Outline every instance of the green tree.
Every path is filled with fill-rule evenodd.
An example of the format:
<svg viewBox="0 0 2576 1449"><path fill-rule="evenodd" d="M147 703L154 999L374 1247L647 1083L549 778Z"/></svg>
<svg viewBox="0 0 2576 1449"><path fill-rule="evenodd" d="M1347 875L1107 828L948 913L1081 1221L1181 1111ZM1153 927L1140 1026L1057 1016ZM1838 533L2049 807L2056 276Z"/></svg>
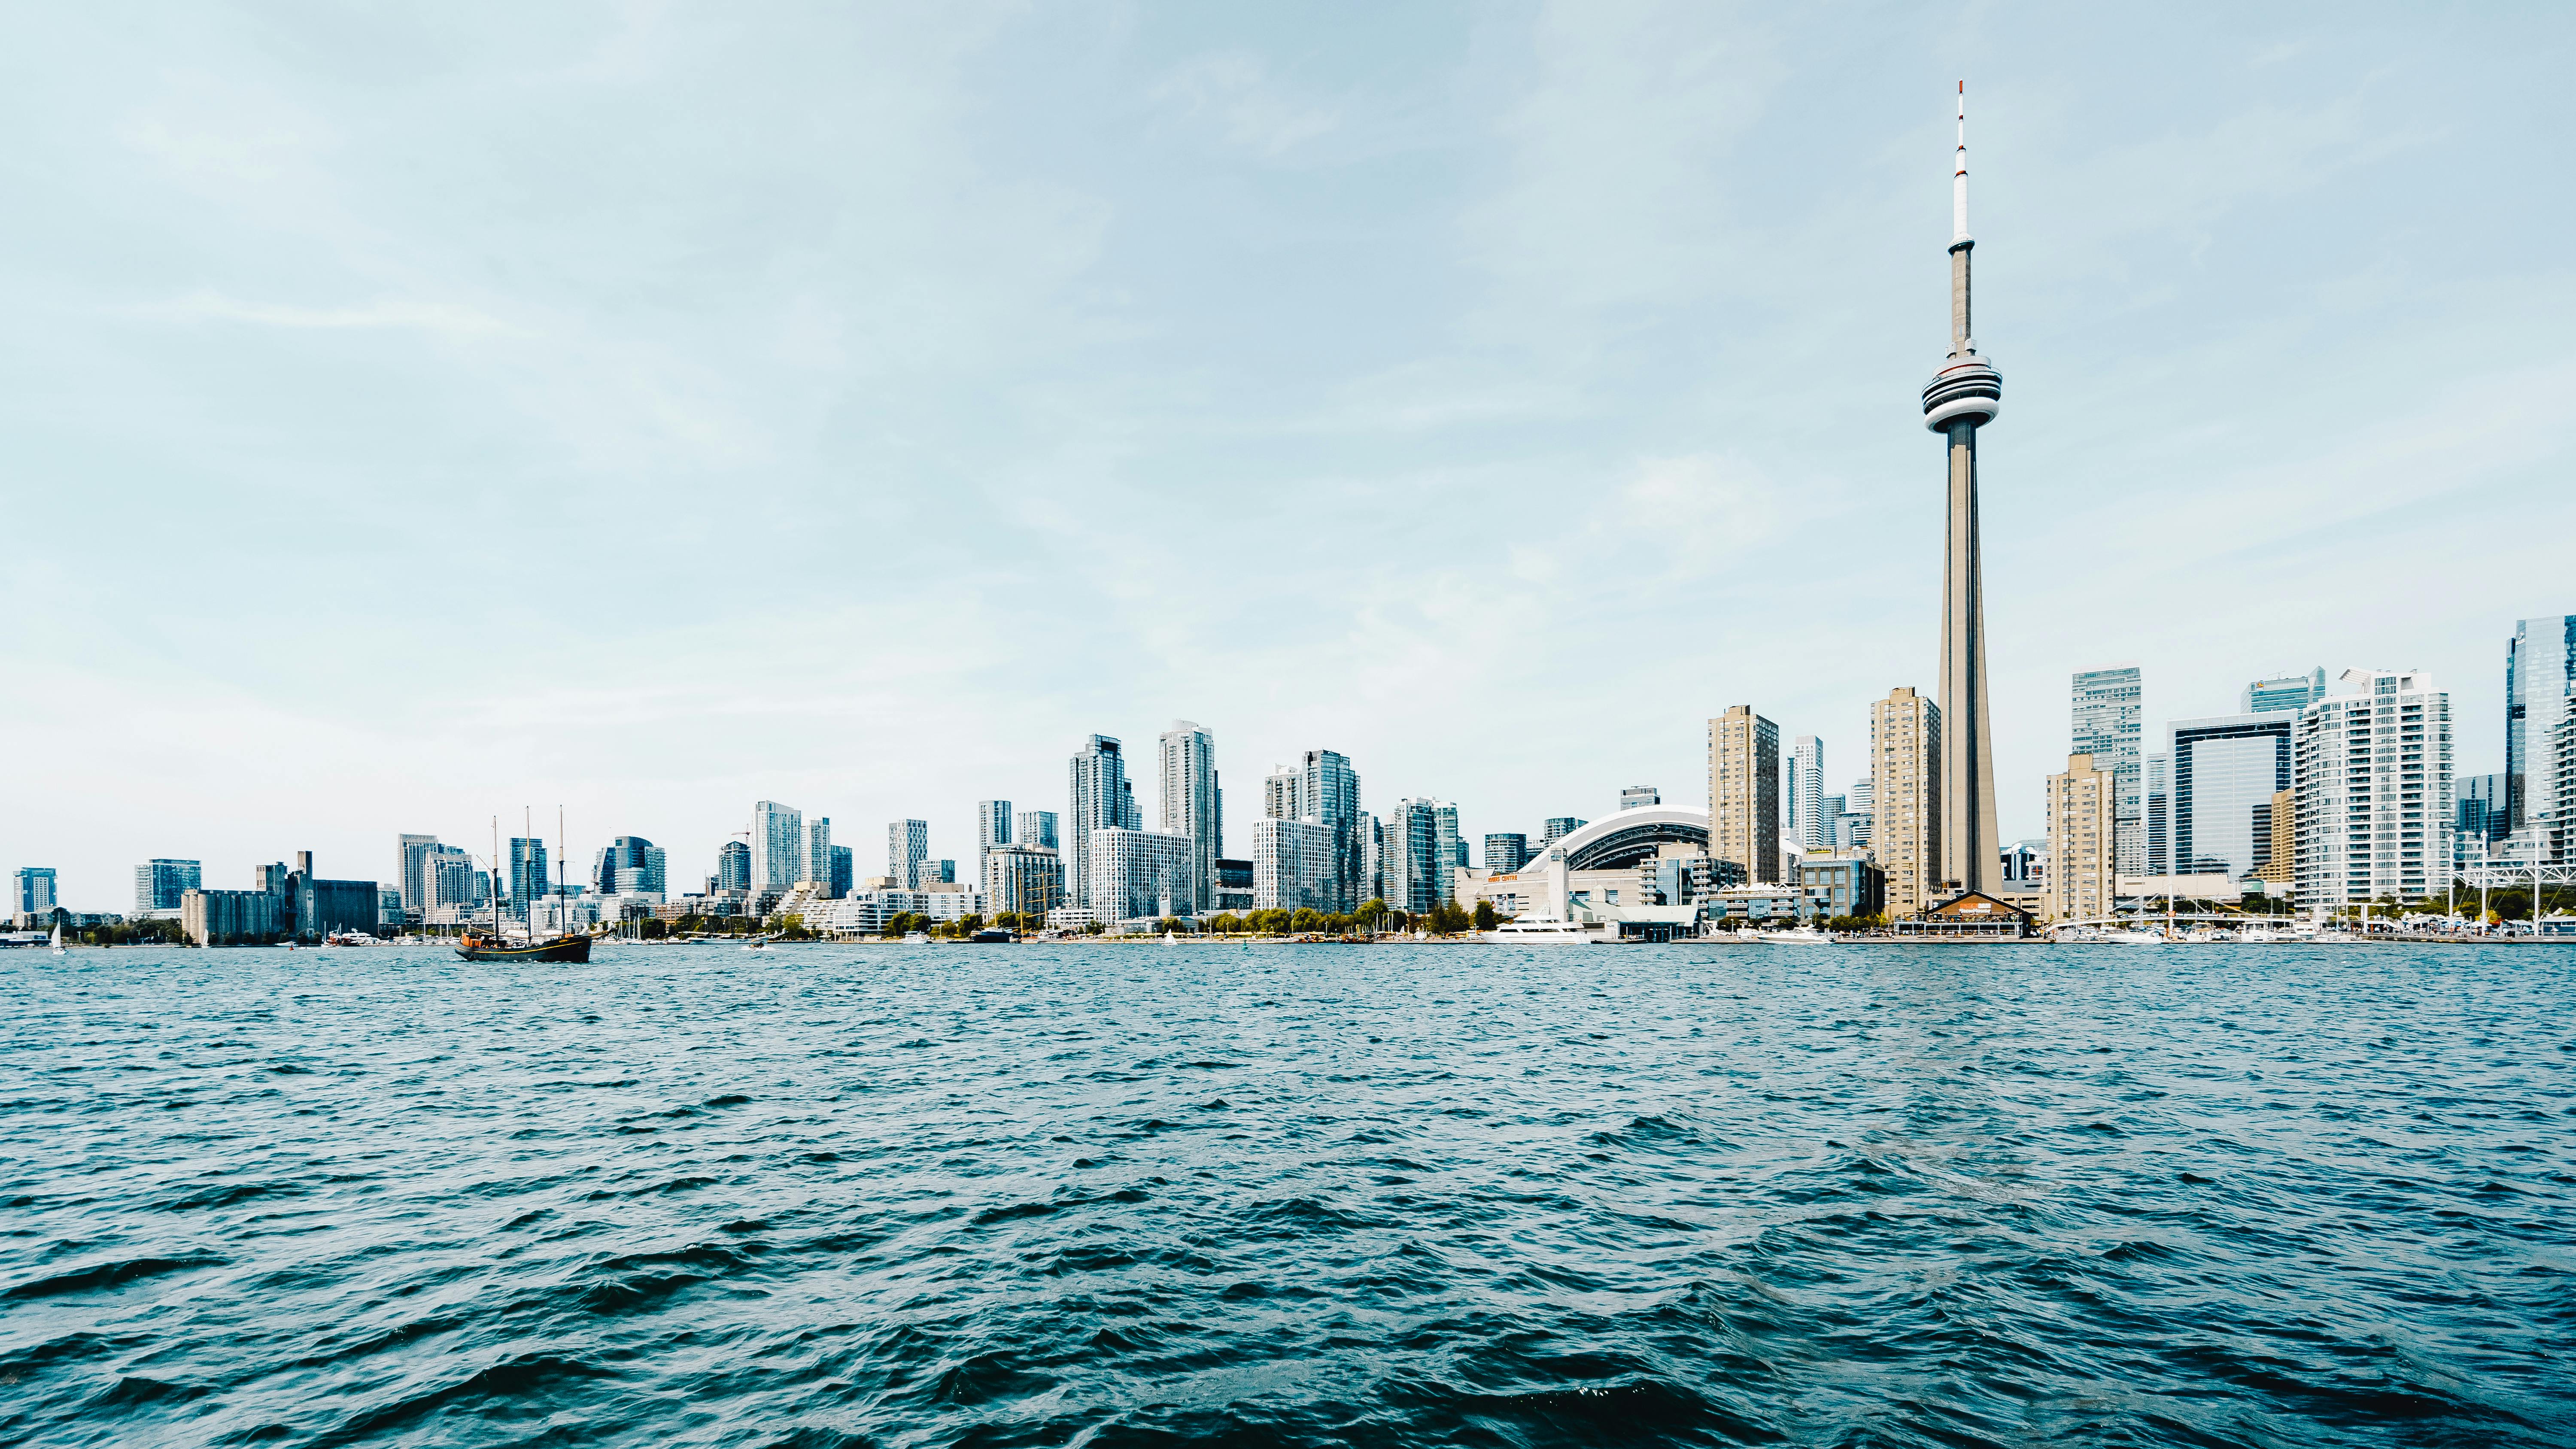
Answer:
<svg viewBox="0 0 2576 1449"><path fill-rule="evenodd" d="M1390 909L1383 899L1374 897L1360 905L1354 913L1355 919L1365 928L1371 930L1381 929Z"/></svg>
<svg viewBox="0 0 2576 1449"><path fill-rule="evenodd" d="M1472 921L1474 929L1480 932L1491 932L1498 928L1500 918L1490 899L1480 899L1474 909Z"/></svg>

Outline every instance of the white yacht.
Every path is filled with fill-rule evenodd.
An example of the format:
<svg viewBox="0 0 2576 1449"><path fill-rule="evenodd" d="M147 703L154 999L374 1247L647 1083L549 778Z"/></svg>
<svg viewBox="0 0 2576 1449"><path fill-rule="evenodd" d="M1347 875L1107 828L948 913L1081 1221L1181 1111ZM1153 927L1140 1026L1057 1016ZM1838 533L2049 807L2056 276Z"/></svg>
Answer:
<svg viewBox="0 0 2576 1449"><path fill-rule="evenodd" d="M1582 944L1597 938L1579 923L1561 919L1524 917L1500 923L1495 929L1480 934L1479 939L1485 942L1501 944Z"/></svg>
<svg viewBox="0 0 2576 1449"><path fill-rule="evenodd" d="M1830 943L1832 938L1829 933L1813 926L1799 926L1794 928L1762 930L1751 933L1754 940L1773 943Z"/></svg>

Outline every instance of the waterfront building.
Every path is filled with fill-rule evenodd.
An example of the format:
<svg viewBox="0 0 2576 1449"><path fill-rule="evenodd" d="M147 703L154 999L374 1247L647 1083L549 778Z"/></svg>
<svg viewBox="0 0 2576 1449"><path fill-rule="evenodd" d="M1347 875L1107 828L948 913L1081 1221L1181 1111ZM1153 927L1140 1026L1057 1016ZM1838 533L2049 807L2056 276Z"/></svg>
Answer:
<svg viewBox="0 0 2576 1449"><path fill-rule="evenodd" d="M2460 776L2455 779L2455 815L2454 826L2455 858L2462 867L2492 853L2493 848L2510 834L2509 798L2503 771L2479 775Z"/></svg>
<svg viewBox="0 0 2576 1449"><path fill-rule="evenodd" d="M719 849L712 889L716 892L745 892L751 887L751 853L749 847L742 841L727 841Z"/></svg>
<svg viewBox="0 0 2576 1449"><path fill-rule="evenodd" d="M977 855L999 846L1012 843L1012 802L1005 800L983 800L976 802Z"/></svg>
<svg viewBox="0 0 2576 1449"><path fill-rule="evenodd" d="M1300 795L1303 776L1301 771L1275 770L1264 777L1263 794L1263 817L1278 819L1300 819L1305 817Z"/></svg>
<svg viewBox="0 0 2576 1449"><path fill-rule="evenodd" d="M1864 917L1880 915L1885 911L1885 873L1865 855L1842 853L1821 853L1802 856L1799 865L1799 882L1809 915L1826 917Z"/></svg>
<svg viewBox="0 0 2576 1449"><path fill-rule="evenodd" d="M433 904L427 872L428 859L439 843L435 834L397 834L397 871L394 878L404 908L408 911L421 911Z"/></svg>
<svg viewBox="0 0 2576 1449"><path fill-rule="evenodd" d="M1919 913L1938 902L1945 845L1941 810L1942 718L1939 706L1910 687L1898 687L1870 706L1870 745L1872 764L1871 854L1887 875L1887 913L1891 918Z"/></svg>
<svg viewBox="0 0 2576 1449"><path fill-rule="evenodd" d="M1012 843L1037 846L1052 850L1061 850L1058 829L1058 812L1038 810L1016 811Z"/></svg>
<svg viewBox="0 0 2576 1449"><path fill-rule="evenodd" d="M22 867L15 872L15 913L22 915L33 912L49 912L57 907L57 869L47 867Z"/></svg>
<svg viewBox="0 0 2576 1449"><path fill-rule="evenodd" d="M2240 714L2287 712L2296 715L2327 693L2327 683L2324 670L2320 667L2308 674L2277 677L2250 682L2243 690Z"/></svg>
<svg viewBox="0 0 2576 1449"><path fill-rule="evenodd" d="M2110 915L2113 910L2117 885L2117 815L2118 779L2114 772L2099 768L2092 756L2080 752L2070 756L2065 771L2048 777L2048 857L2039 915L2046 920L2094 919Z"/></svg>
<svg viewBox="0 0 2576 1449"><path fill-rule="evenodd" d="M756 892L785 890L810 877L804 855L807 844L801 811L777 802L763 800L755 803L750 836L750 889Z"/></svg>
<svg viewBox="0 0 2576 1449"><path fill-rule="evenodd" d="M1219 858L1215 863L1217 878L1211 905L1212 910L1227 912L1240 912L1254 909L1256 897L1256 877L1254 861L1247 859Z"/></svg>
<svg viewBox="0 0 2576 1449"><path fill-rule="evenodd" d="M2156 753L2146 757L2143 767L2143 848L2147 864L2146 874L2155 876L2170 875L2173 869L2171 778L2171 760L2168 754Z"/></svg>
<svg viewBox="0 0 2576 1449"><path fill-rule="evenodd" d="M1971 322L1971 257L1975 243L1968 229L1967 180L1962 83L1953 186L1954 234L1948 248L1951 265L1951 337L1949 354L1920 397L1926 428L1945 436L1948 470L1939 701L1941 750L1936 797L1940 814L1937 858L1948 866L1942 880L1947 891L1985 892L1991 888L1998 842L1984 628L1977 450L1979 430L1999 414L2000 375L1976 349Z"/></svg>
<svg viewBox="0 0 2576 1449"><path fill-rule="evenodd" d="M2294 739L2298 898L2305 907L2325 907L2389 897L2412 901L2448 888L2452 863L2451 736L2447 697L2423 671L2347 670L2327 696L2300 714Z"/></svg>
<svg viewBox="0 0 2576 1449"><path fill-rule="evenodd" d="M179 909L184 892L202 887L202 866L195 860L155 859L135 868L135 914L140 917L152 912Z"/></svg>
<svg viewBox="0 0 2576 1449"><path fill-rule="evenodd" d="M888 863L886 875L896 882L899 889L917 891L921 889L921 864L927 857L927 822L919 819L903 819L888 824Z"/></svg>
<svg viewBox="0 0 2576 1449"><path fill-rule="evenodd" d="M1550 817L1544 821L1540 845L1542 849L1548 845L1585 827L1588 822L1582 819L1573 817Z"/></svg>
<svg viewBox="0 0 2576 1449"><path fill-rule="evenodd" d="M279 918L282 896L269 890L208 890L193 888L183 894L180 904L182 931L198 947L270 944L282 933Z"/></svg>
<svg viewBox="0 0 2576 1449"><path fill-rule="evenodd" d="M1707 816L1699 812L1659 806L1621 812L1545 843L1516 873L1451 873L1451 883L1461 907L1486 900L1505 916L1583 922L1594 928L1609 927L1601 939L1666 939L1689 928L1700 907L1671 901L1671 893L1686 887L1693 900L1737 882L1735 865L1709 857ZM1401 910L1426 910L1398 899L1391 879L1386 901ZM1384 833L1391 852L1400 835L1391 813ZM1680 860L1669 877L1663 861Z"/></svg>
<svg viewBox="0 0 2576 1449"><path fill-rule="evenodd" d="M2142 678L2137 666L2122 666L2075 673L2072 686L2071 753L2087 755L2115 777L2117 836L2115 854L2119 873L2138 874L2145 868L2144 793L2142 775Z"/></svg>
<svg viewBox="0 0 2576 1449"><path fill-rule="evenodd" d="M1618 809L1624 810L1657 806L1661 803L1659 791L1655 786L1633 786L1622 789Z"/></svg>
<svg viewBox="0 0 2576 1449"><path fill-rule="evenodd" d="M996 912L1043 914L1062 905L1064 893L1064 863L1055 848L1025 843L1011 843L992 846L983 856L983 893Z"/></svg>
<svg viewBox="0 0 2576 1449"><path fill-rule="evenodd" d="M1780 765L1776 724L1755 714L1749 706L1739 705L1708 721L1707 740L1710 854L1738 863L1750 884L1768 884L1780 879Z"/></svg>
<svg viewBox="0 0 2576 1449"><path fill-rule="evenodd" d="M508 864L510 884L510 904L523 918L534 901L549 891L548 852L541 838L513 837L508 840Z"/></svg>
<svg viewBox="0 0 2576 1449"><path fill-rule="evenodd" d="M591 876L591 887L601 895L662 895L667 889L666 854L646 838L635 836L621 836L595 853Z"/></svg>
<svg viewBox="0 0 2576 1449"><path fill-rule="evenodd" d="M835 900L845 897L854 886L854 850L850 847L835 844L831 847L828 878L829 898Z"/></svg>
<svg viewBox="0 0 2576 1449"><path fill-rule="evenodd" d="M2270 856L2253 874L2268 885L2293 886L2296 880L2296 788L2292 786L2274 792L2268 811L2267 823Z"/></svg>
<svg viewBox="0 0 2576 1449"><path fill-rule="evenodd" d="M1380 868L1383 875L1382 897L1390 907L1414 915L1455 898L1456 842L1456 810L1453 803L1425 798L1408 798L1395 802L1380 825Z"/></svg>
<svg viewBox="0 0 2576 1449"><path fill-rule="evenodd" d="M2003 893L2008 896L2036 894L2046 877L2050 848L2049 837L2023 838L2004 847L2000 853L2000 875Z"/></svg>
<svg viewBox="0 0 2576 1449"><path fill-rule="evenodd" d="M2576 800L2561 801L2557 787L2555 756L2558 730L2569 714L2570 687L2576 687L2576 615L2534 617L2517 621L2508 648L2506 679L2506 804L2509 832L2534 832L2533 849L2544 863L2567 859L2566 827L2576 816Z"/></svg>
<svg viewBox="0 0 2576 1449"><path fill-rule="evenodd" d="M1337 860L1332 913L1341 914L1354 910L1363 898L1361 781L1347 756L1325 748L1303 752L1298 787L1299 817L1319 821L1333 832Z"/></svg>
<svg viewBox="0 0 2576 1449"><path fill-rule="evenodd" d="M1386 893L1382 822L1369 812L1361 812L1356 818L1354 829L1360 843L1356 852L1359 864L1353 889L1362 901L1373 899L1385 901Z"/></svg>
<svg viewBox="0 0 2576 1449"><path fill-rule="evenodd" d="M1073 904L1090 906L1089 892L1094 875L1090 854L1092 836L1102 829L1141 829L1141 820L1135 818L1132 788L1127 778L1121 741L1113 737L1095 734L1088 737L1069 763L1069 811L1064 825L1069 836L1068 885Z"/></svg>
<svg viewBox="0 0 2576 1449"><path fill-rule="evenodd" d="M1483 867L1487 873L1509 873L1517 870L1531 857L1527 835L1520 833L1488 833L1483 838Z"/></svg>
<svg viewBox="0 0 2576 1449"><path fill-rule="evenodd" d="M1222 802L1219 775L1214 763L1212 734L1194 722L1177 720L1159 739L1160 765L1158 826L1161 832L1181 835L1193 841L1193 898L1184 905L1184 914L1199 915L1211 908L1215 884L1215 861L1222 853Z"/></svg>
<svg viewBox="0 0 2576 1449"><path fill-rule="evenodd" d="M805 879L828 886L833 851L831 823L829 817L817 816L806 821Z"/></svg>
<svg viewBox="0 0 2576 1449"><path fill-rule="evenodd" d="M1871 845L1873 787L1870 776L1862 776L1848 789L1836 827L1836 848L1846 853L1868 853Z"/></svg>
<svg viewBox="0 0 2576 1449"><path fill-rule="evenodd" d="M1318 821L1263 817L1253 823L1252 908L1260 910L1309 908L1332 915L1338 887L1336 855L1332 830Z"/></svg>
<svg viewBox="0 0 2576 1449"><path fill-rule="evenodd" d="M1091 874L1087 905L1099 918L1113 920L1193 914L1195 845L1188 836L1119 828L1102 828L1091 831L1086 854Z"/></svg>
<svg viewBox="0 0 2576 1449"><path fill-rule="evenodd" d="M1818 851L1832 848L1831 827L1824 808L1822 745L1819 736L1798 736L1791 751L1785 803L1789 813L1789 841L1802 851Z"/></svg>
<svg viewBox="0 0 2576 1449"><path fill-rule="evenodd" d="M421 865L423 897L420 910L425 921L436 911L468 911L488 900L489 874L474 867L472 855L460 847L438 844L423 854Z"/></svg>
<svg viewBox="0 0 2576 1449"><path fill-rule="evenodd" d="M2271 858L2271 801L2275 791L2290 788L2293 778L2293 739L2297 716L2285 712L2178 721L2168 727L2170 874L2222 874L2241 881Z"/></svg>

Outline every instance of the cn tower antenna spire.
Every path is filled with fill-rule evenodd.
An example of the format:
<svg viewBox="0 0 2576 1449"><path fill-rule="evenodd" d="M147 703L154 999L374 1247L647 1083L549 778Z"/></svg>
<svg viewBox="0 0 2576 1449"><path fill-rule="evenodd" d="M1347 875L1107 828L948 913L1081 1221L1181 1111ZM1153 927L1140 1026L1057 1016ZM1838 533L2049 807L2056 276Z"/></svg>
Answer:
<svg viewBox="0 0 2576 1449"><path fill-rule="evenodd" d="M1970 240L1968 224L1968 178L1965 128L1964 80L1959 85L1957 120L1957 142L1954 177L1954 244Z"/></svg>

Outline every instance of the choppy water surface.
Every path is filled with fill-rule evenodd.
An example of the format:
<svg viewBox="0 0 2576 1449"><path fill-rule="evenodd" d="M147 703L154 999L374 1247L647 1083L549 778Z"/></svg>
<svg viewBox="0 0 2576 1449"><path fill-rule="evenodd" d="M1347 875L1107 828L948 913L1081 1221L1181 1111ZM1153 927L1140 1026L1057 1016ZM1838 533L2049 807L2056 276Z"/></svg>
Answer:
<svg viewBox="0 0 2576 1449"><path fill-rule="evenodd" d="M11 953L0 959L0 1441L49 1444L1394 1444L1691 1443L2565 1443L2576 1439L2576 949L1409 947L607 949L589 967L474 966L421 950Z"/></svg>

